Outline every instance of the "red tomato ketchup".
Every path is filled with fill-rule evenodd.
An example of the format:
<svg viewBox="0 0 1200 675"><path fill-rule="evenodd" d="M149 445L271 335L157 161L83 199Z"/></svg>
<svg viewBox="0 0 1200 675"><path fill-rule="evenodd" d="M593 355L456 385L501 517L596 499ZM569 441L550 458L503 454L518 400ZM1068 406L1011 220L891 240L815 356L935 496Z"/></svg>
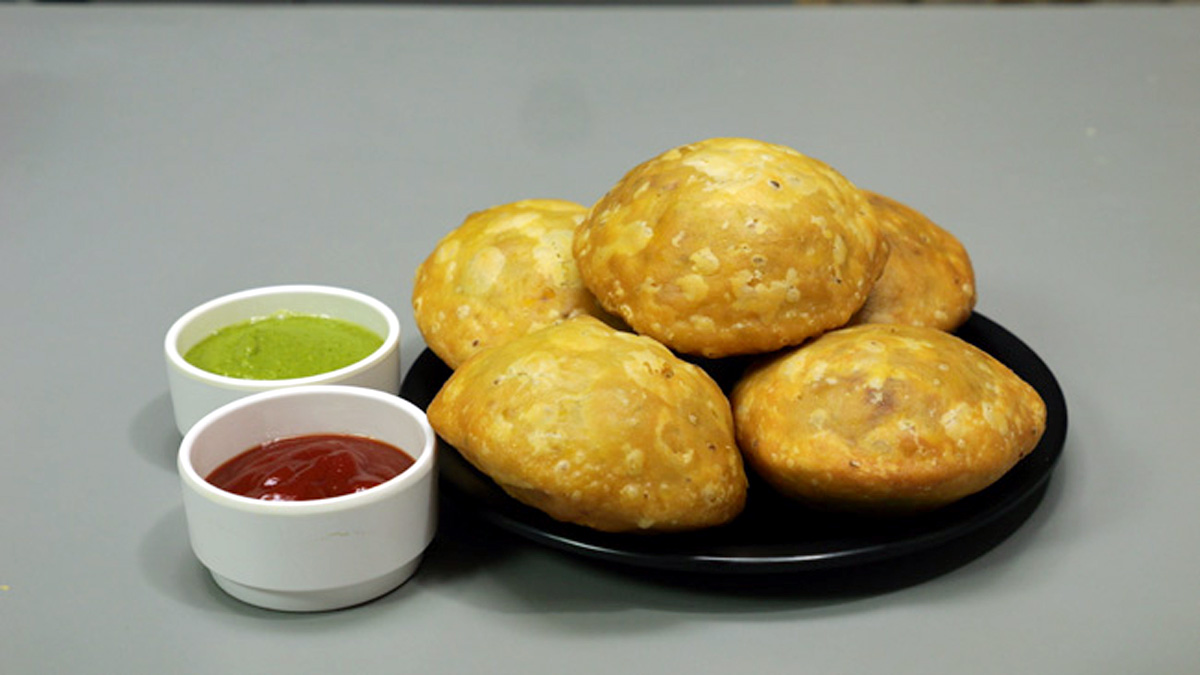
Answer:
<svg viewBox="0 0 1200 675"><path fill-rule="evenodd" d="M398 475L414 464L415 460L400 448L363 436L328 434L316 434L277 439L249 449L227 461L205 477L208 482L224 490L247 497L270 501L299 501L334 497L362 491L380 484Z"/></svg>

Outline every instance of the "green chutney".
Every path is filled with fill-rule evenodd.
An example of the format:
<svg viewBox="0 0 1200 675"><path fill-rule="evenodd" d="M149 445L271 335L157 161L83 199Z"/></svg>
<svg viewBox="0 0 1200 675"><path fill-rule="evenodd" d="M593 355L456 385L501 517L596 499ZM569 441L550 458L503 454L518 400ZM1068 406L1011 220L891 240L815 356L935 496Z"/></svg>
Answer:
<svg viewBox="0 0 1200 675"><path fill-rule="evenodd" d="M262 380L276 380L306 377L339 369L366 358L382 345L383 339L369 329L348 321L322 316L281 311L274 314L226 326L206 337L186 352L184 358L188 363L212 373L232 378Z"/></svg>

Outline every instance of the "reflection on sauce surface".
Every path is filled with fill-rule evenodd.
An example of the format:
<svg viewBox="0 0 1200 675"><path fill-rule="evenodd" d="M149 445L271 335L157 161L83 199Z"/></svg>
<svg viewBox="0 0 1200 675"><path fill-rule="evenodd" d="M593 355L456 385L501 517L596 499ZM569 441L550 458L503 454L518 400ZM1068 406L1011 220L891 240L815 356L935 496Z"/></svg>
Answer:
<svg viewBox="0 0 1200 675"><path fill-rule="evenodd" d="M366 490L393 478L412 466L416 460L399 448L367 437L335 434L315 434L277 439L247 450L224 463L206 477L208 482L224 490L247 497L271 501L295 501L328 498Z"/></svg>

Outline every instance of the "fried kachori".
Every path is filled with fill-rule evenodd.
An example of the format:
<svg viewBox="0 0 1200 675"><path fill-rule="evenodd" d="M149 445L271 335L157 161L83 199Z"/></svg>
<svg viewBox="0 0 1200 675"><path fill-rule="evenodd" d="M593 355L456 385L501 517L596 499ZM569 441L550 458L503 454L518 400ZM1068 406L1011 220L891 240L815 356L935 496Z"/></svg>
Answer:
<svg viewBox="0 0 1200 675"><path fill-rule="evenodd" d="M654 338L678 352L714 357L767 352L789 346L846 323L865 301L887 258L871 206L860 190L830 166L786 146L745 138L715 138L671 149L633 168L594 205L575 235L574 254L584 282L607 311L618 315L637 332Z"/></svg>
<svg viewBox="0 0 1200 675"><path fill-rule="evenodd" d="M889 247L889 256L882 273L862 306L849 323L899 323L937 328L951 332L968 319L975 305L976 294L973 268L965 247L953 234L939 226L922 213L892 198L869 191L864 191L875 210L882 234Z"/></svg>
<svg viewBox="0 0 1200 675"><path fill-rule="evenodd" d="M651 532L691 530L726 523L743 510L748 482L734 436L731 409L722 391L703 370L682 360L653 339L615 330L593 317L580 316L543 328L476 355L452 374L428 407L428 419L440 436L510 496L561 521L610 532Z"/></svg>
<svg viewBox="0 0 1200 675"><path fill-rule="evenodd" d="M604 312L583 284L573 258L572 245L575 230L587 212L587 207L567 200L531 199L495 206L469 215L462 224L444 237L416 271L412 299L415 321L429 348L453 369L476 353L542 327L578 315L604 316Z"/></svg>
<svg viewBox="0 0 1200 675"><path fill-rule="evenodd" d="M993 357L953 335L933 328L902 325L868 324L831 331L803 346L777 355L752 368L736 385L731 396L739 445L749 466L778 491L816 507L871 513L904 514L938 508L988 487L1034 449L1045 429L1046 406L1035 390Z"/></svg>

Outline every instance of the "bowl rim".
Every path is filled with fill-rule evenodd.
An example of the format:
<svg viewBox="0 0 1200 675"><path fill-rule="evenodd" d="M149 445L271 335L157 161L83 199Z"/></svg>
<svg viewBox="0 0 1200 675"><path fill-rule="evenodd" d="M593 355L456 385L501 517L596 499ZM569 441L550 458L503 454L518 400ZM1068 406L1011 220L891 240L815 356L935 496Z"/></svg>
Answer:
<svg viewBox="0 0 1200 675"><path fill-rule="evenodd" d="M364 506L388 499L404 491L433 473L436 460L437 438L424 412L416 405L396 395L365 387L349 385L328 384L302 386L258 392L225 404L207 414L189 429L181 441L177 455L177 468L183 482L188 489L220 506L254 514L284 516L295 516L328 513ZM390 406L414 419L420 426L424 440L419 452L404 449L415 460L413 465L391 479L363 491L319 499L288 501L269 501L243 496L223 489L207 481L191 463L192 450L199 436L228 416L244 409L261 406L277 399L307 397L311 396L368 399ZM303 435L323 433L319 431L292 434ZM354 436L354 432L330 432Z"/></svg>
<svg viewBox="0 0 1200 675"><path fill-rule="evenodd" d="M216 297L190 309L173 322L164 337L164 350L167 361L179 372L194 380L226 389L256 391L264 389L326 383L343 379L369 369L387 358L398 347L401 329L398 316L388 305L370 295L341 287L313 284L285 284L247 289ZM247 299L275 295L294 295L298 294L337 297L361 303L379 314L388 326L381 345L368 356L340 368L299 378L267 379L236 378L217 374L198 367L186 361L178 347L179 336L188 326L202 316L220 307Z"/></svg>

